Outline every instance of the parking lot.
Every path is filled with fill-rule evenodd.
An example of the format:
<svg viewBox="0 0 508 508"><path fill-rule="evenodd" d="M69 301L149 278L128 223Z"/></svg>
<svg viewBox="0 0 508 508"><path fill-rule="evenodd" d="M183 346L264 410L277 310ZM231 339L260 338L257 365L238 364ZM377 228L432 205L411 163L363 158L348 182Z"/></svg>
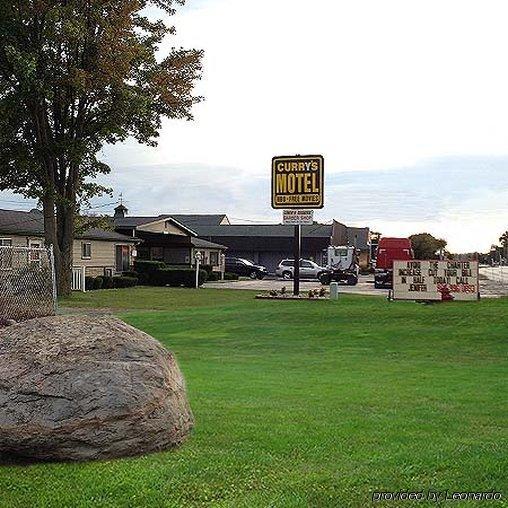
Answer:
<svg viewBox="0 0 508 508"><path fill-rule="evenodd" d="M273 276L270 276L262 280L254 280L243 278L237 281L223 281L206 283L204 287L209 288L228 289L251 290L263 292L273 290L279 290L284 286L291 292L293 287L293 281L279 279ZM387 289L375 289L373 275L360 275L358 284L355 286L349 286L342 284L339 287L339 293L368 295L385 297L389 294ZM486 275L482 274L480 278L480 293L482 297L489 298L508 296L508 282L502 282L486 278ZM311 289L321 288L321 283L317 280L301 280L300 287L302 293Z"/></svg>
<svg viewBox="0 0 508 508"><path fill-rule="evenodd" d="M283 287L287 287L288 291L292 291L293 285L293 281L279 279L271 276L261 280L241 279L237 281L226 281L206 283L204 286L208 288L219 288L251 290L262 291L279 290ZM374 281L372 275L361 275L357 286L348 286L342 283L339 287L339 292L346 293L369 295L387 296L389 290L379 289L374 289ZM311 289L322 288L321 283L317 280L301 280L300 285L301 293Z"/></svg>

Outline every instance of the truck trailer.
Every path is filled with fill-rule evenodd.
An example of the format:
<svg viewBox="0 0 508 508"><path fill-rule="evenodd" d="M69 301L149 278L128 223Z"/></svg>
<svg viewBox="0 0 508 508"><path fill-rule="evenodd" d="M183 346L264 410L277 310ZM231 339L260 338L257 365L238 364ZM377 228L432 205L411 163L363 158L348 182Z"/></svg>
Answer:
<svg viewBox="0 0 508 508"><path fill-rule="evenodd" d="M396 260L414 260L414 255L410 238L398 238L382 237L379 241L376 257L375 274L375 288L393 288L393 262Z"/></svg>

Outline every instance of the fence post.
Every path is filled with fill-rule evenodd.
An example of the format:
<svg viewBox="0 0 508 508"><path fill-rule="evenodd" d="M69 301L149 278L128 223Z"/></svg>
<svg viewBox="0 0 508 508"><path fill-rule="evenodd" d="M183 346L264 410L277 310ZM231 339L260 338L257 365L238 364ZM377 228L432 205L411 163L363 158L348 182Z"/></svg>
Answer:
<svg viewBox="0 0 508 508"><path fill-rule="evenodd" d="M49 247L50 264L51 268L52 278L53 294L54 310L55 314L57 313L58 305L57 294L56 281L55 262L54 255L53 244L50 244Z"/></svg>

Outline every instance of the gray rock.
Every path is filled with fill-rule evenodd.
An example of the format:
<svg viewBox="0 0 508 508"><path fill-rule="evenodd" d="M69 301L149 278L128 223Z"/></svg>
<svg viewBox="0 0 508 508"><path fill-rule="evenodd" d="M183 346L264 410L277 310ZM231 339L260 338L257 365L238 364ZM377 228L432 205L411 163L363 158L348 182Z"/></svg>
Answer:
<svg viewBox="0 0 508 508"><path fill-rule="evenodd" d="M16 457L40 460L78 460L101 459L140 454L169 449L181 443L188 435L193 425L193 417L188 403L184 381L173 354L150 336L113 317L69 316L53 316L31 320L5 328L0 331L0 453L4 457Z"/></svg>

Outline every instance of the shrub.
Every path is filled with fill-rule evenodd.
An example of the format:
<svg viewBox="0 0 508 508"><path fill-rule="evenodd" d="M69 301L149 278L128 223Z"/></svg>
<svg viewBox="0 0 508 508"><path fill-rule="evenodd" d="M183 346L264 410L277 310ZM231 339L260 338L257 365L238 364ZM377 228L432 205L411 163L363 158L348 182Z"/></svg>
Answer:
<svg viewBox="0 0 508 508"><path fill-rule="evenodd" d="M113 287L116 288L126 288L136 286L138 282L138 279L134 277L120 276L116 276L112 278L113 280Z"/></svg>
<svg viewBox="0 0 508 508"><path fill-rule="evenodd" d="M100 275L93 280L93 288L94 290L98 290L103 288L103 279Z"/></svg>
<svg viewBox="0 0 508 508"><path fill-rule="evenodd" d="M209 276L212 272L213 274L213 269L212 265L207 265L201 264L200 267L200 269L202 269L206 271Z"/></svg>
<svg viewBox="0 0 508 508"><path fill-rule="evenodd" d="M238 274L227 272L224 275L224 280L238 280L239 278Z"/></svg>
<svg viewBox="0 0 508 508"><path fill-rule="evenodd" d="M89 276L85 276L85 287L86 291L90 291L94 289L94 277Z"/></svg>
<svg viewBox="0 0 508 508"><path fill-rule="evenodd" d="M195 269L189 268L181 268L177 269L171 268L164 268L151 273L149 277L150 285L157 286L164 286L181 287L179 286L191 287L195 287ZM199 269L199 285L203 284L207 279L207 271Z"/></svg>
<svg viewBox="0 0 508 508"><path fill-rule="evenodd" d="M139 278L139 273L134 271L124 271L126 272L122 272L122 276L128 277Z"/></svg>
<svg viewBox="0 0 508 508"><path fill-rule="evenodd" d="M135 260L134 265L135 271L140 274L145 273L151 273L166 267L165 263L160 261L142 260Z"/></svg>
<svg viewBox="0 0 508 508"><path fill-rule="evenodd" d="M113 284L113 277L109 276L102 276L103 283L102 288L105 289L111 289L114 287Z"/></svg>
<svg viewBox="0 0 508 508"><path fill-rule="evenodd" d="M215 272L211 271L213 272L209 272L207 277L207 281L216 281L220 280L220 274L219 272Z"/></svg>

